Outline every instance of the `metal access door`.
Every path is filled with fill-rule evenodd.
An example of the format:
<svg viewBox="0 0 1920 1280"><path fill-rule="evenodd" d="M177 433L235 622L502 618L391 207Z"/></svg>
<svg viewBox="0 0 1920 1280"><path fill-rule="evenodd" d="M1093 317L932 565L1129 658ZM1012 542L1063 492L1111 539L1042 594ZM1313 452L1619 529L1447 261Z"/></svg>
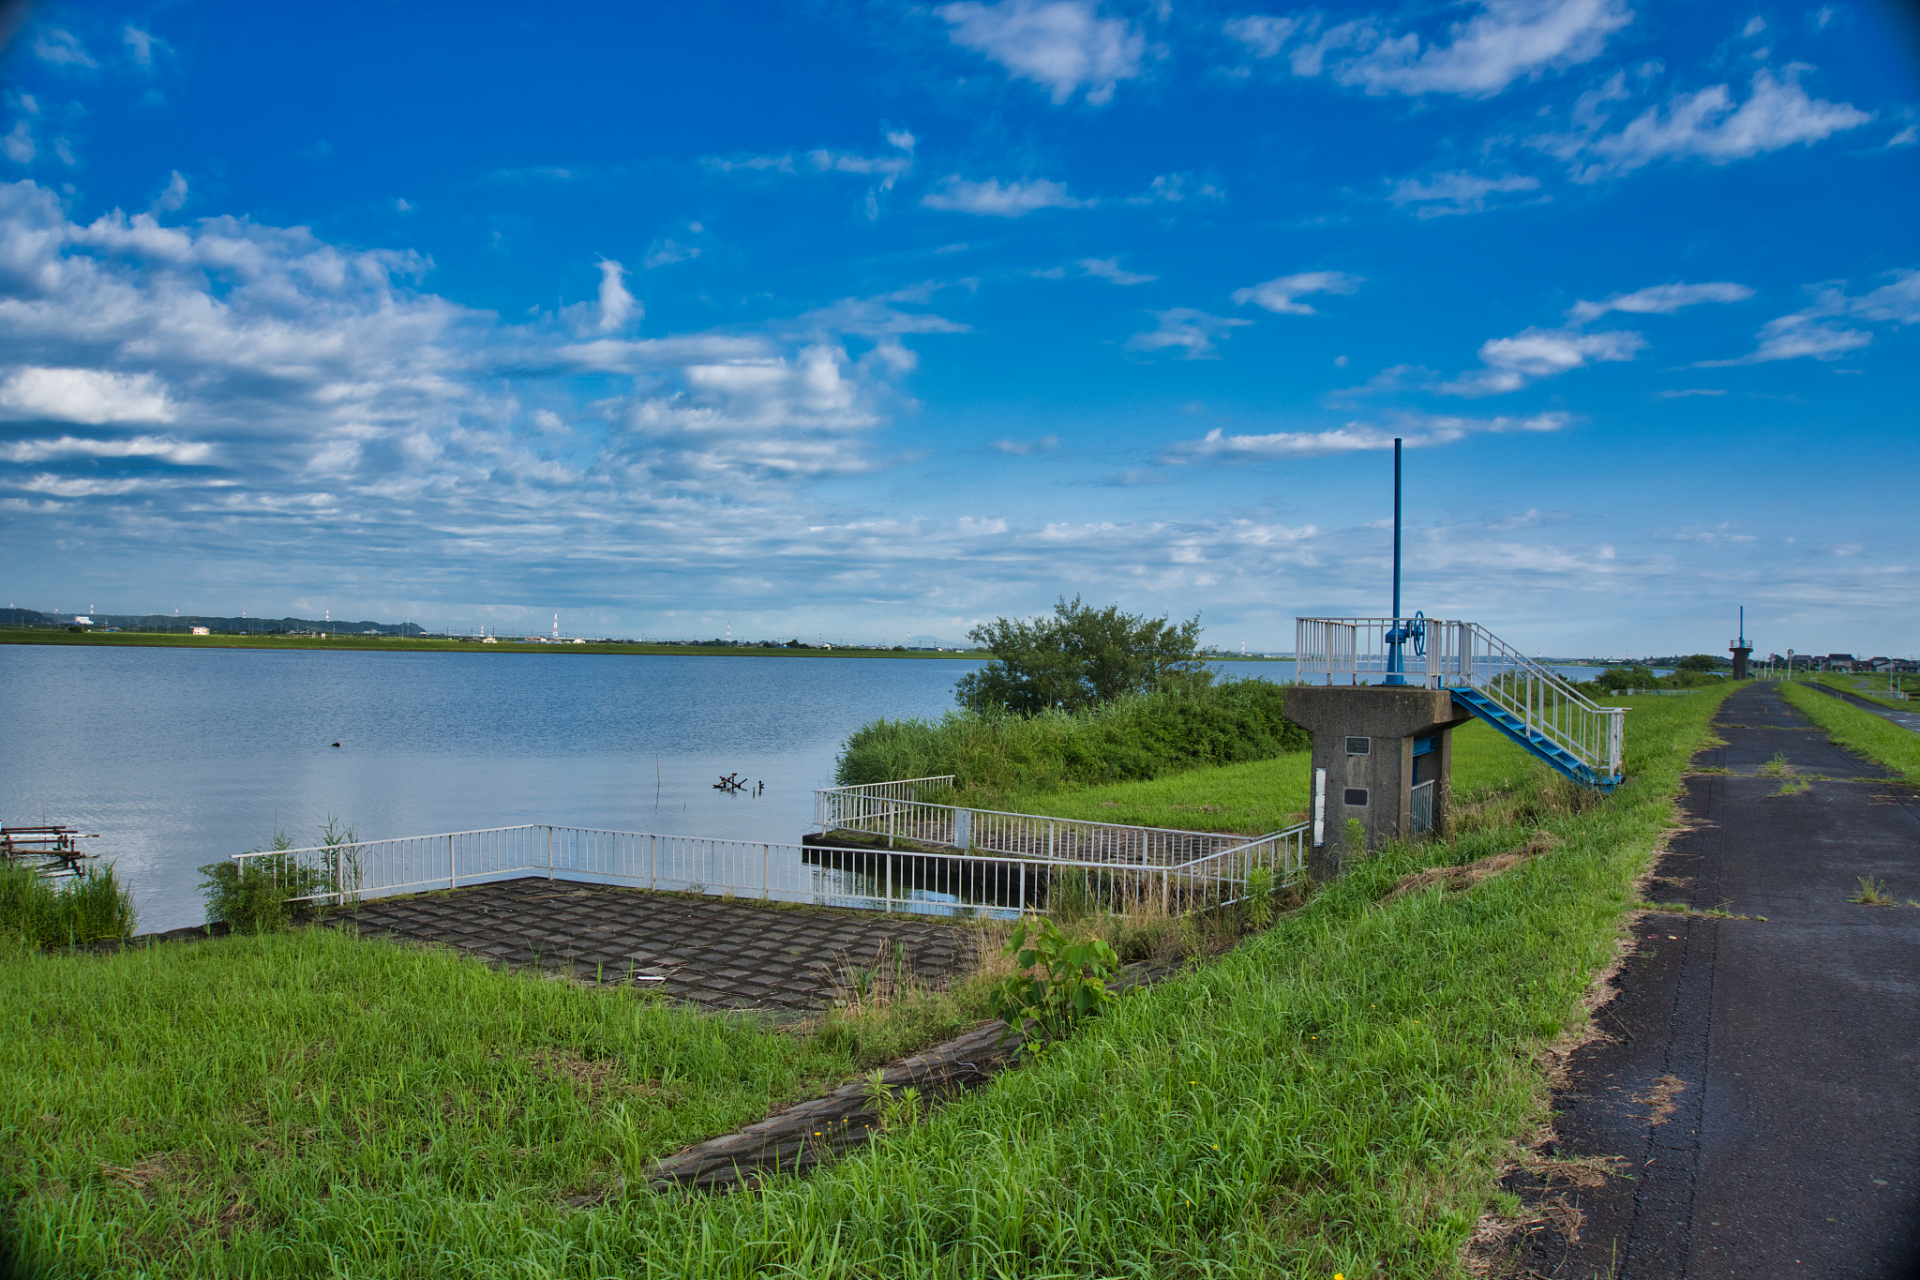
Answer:
<svg viewBox="0 0 1920 1280"><path fill-rule="evenodd" d="M1410 835L1417 836L1431 832L1433 824L1433 807L1435 782L1431 780L1412 787L1410 801Z"/></svg>

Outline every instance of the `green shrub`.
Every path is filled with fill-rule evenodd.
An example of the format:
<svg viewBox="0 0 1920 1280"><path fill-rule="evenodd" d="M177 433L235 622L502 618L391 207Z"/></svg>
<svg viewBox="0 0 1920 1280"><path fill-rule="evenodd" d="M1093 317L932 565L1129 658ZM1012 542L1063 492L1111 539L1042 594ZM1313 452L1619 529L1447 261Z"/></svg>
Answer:
<svg viewBox="0 0 1920 1280"><path fill-rule="evenodd" d="M1002 980L990 998L990 1012L1007 1023L1010 1031L1031 1021L1030 1042L1041 1048L1068 1035L1077 1023L1102 1011L1117 998L1106 984L1120 966L1118 956L1108 944L1093 936L1072 943L1050 919L1023 920L1012 933L1004 953L1013 958L1021 971Z"/></svg>
<svg viewBox="0 0 1920 1280"><path fill-rule="evenodd" d="M229 859L200 866L208 923L225 923L235 933L264 934L285 928L298 908L312 908L301 900L335 889L338 876L328 874L339 862L337 851L328 860L334 867L323 869L309 866L290 856L249 857L237 860ZM267 850L277 854L294 847L284 832L278 832ZM340 843L331 817L321 839L331 847Z"/></svg>
<svg viewBox="0 0 1920 1280"><path fill-rule="evenodd" d="M0 864L0 933L14 935L40 947L71 945L131 935L137 921L130 891L120 883L110 863L61 881L49 880L32 867L17 863Z"/></svg>
<svg viewBox="0 0 1920 1280"><path fill-rule="evenodd" d="M841 786L953 773L960 788L1005 793L1145 780L1186 769L1269 758L1310 747L1310 735L1283 717L1283 685L1250 679L1175 686L1122 698L1105 706L1082 712L1047 711L1028 717L993 711L955 710L937 721L883 719L868 723L847 739L835 776Z"/></svg>

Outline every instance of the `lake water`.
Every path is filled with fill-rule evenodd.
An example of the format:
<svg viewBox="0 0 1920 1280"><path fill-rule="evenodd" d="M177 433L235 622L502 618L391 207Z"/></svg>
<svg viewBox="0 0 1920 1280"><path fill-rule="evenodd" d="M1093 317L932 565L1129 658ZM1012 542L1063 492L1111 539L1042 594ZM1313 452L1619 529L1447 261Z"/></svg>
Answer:
<svg viewBox="0 0 1920 1280"><path fill-rule="evenodd" d="M532 822L795 843L812 823L812 788L831 784L836 754L850 732L875 717L937 716L952 706L952 686L977 660L271 651L0 645L0 701L10 728L0 739L0 817L8 825L53 821L103 835L85 846L113 861L135 892L143 929L167 929L203 920L197 866L267 843L277 829L308 845L330 814L368 840ZM727 794L711 785L729 772L766 785L758 794ZM1226 666L1234 674L1287 679L1291 663Z"/></svg>

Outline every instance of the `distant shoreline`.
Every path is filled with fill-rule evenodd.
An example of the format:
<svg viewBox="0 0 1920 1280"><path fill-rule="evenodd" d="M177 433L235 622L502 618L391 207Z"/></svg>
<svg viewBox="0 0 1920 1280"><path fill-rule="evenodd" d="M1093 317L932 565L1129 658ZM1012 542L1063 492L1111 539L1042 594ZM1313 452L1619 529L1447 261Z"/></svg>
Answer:
<svg viewBox="0 0 1920 1280"><path fill-rule="evenodd" d="M495 644L449 639L383 636L259 636L225 635L196 636L155 632L78 633L38 629L0 629L0 644L96 647L161 647L191 649L225 649L435 653L465 652L597 655L988 660L992 656L985 652L810 647L804 648L659 644L632 642L525 642L502 638ZM1291 659L1225 655L1203 659L1224 662L1285 662Z"/></svg>

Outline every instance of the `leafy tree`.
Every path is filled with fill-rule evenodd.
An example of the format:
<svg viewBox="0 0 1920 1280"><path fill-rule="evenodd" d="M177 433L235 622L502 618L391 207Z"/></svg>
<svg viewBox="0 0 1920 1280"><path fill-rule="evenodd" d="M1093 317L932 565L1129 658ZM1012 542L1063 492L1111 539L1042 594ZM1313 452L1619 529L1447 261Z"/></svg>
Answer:
<svg viewBox="0 0 1920 1280"><path fill-rule="evenodd" d="M971 629L969 638L993 653L994 661L958 681L955 694L962 705L977 712L1001 708L1026 716L1051 708L1078 711L1109 703L1125 694L1146 692L1184 682L1206 684L1212 675L1197 658L1198 616L1176 625L1164 616L1157 619L1123 613L1117 605L1097 610L1085 605L1078 595L1070 602L1061 596L1052 615L1023 620L1002 618Z"/></svg>

